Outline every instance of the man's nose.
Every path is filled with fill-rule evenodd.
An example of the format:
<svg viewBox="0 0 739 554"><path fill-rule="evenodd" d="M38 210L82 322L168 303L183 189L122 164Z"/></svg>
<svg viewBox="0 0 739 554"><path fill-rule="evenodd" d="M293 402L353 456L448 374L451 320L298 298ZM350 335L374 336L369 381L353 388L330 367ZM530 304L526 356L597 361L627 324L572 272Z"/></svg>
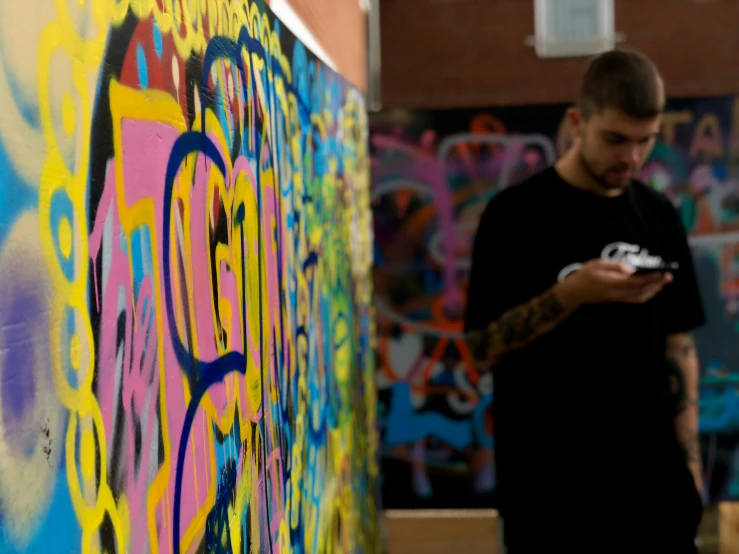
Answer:
<svg viewBox="0 0 739 554"><path fill-rule="evenodd" d="M625 150L621 161L625 164L630 166L630 167L638 165L640 160L641 154L640 148L636 145L628 145Z"/></svg>

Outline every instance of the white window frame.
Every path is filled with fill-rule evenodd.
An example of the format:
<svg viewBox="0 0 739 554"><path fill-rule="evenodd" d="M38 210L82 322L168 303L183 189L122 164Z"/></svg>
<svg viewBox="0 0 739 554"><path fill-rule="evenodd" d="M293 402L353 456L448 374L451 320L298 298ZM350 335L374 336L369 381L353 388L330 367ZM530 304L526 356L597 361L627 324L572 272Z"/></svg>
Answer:
<svg viewBox="0 0 739 554"><path fill-rule="evenodd" d="M552 36L550 32L550 21L552 14L552 0L534 0L535 35L527 41L530 45L534 46L537 56L544 58L553 58L574 57L595 55L612 49L624 38L615 32L615 11L614 0L591 0L598 11L597 22L597 34L593 37L586 39L569 39L565 37Z"/></svg>

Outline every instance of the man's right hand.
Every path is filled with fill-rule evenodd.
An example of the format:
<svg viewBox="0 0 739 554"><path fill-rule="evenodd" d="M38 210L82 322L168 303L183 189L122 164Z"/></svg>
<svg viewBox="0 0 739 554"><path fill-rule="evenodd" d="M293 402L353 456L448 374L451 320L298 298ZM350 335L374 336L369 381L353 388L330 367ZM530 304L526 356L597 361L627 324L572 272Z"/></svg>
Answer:
<svg viewBox="0 0 739 554"><path fill-rule="evenodd" d="M557 298L565 307L573 310L585 304L594 304L610 302L616 302L636 304L645 303L659 293L664 286L672 281L672 275L657 272L638 276L634 275L634 268L626 264L600 259L595 259L586 263L578 270L570 275L562 282L555 285L553 292Z"/></svg>

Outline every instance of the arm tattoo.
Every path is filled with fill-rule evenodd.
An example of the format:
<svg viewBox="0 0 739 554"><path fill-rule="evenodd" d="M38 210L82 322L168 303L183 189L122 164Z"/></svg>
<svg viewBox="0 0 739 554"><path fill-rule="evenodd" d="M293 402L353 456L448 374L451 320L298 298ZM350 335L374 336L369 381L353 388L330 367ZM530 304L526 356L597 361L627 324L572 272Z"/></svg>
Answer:
<svg viewBox="0 0 739 554"><path fill-rule="evenodd" d="M695 349L695 341L692 335L687 333L680 336L680 340L675 340L668 346L667 357L679 366L681 366L688 357L694 353Z"/></svg>
<svg viewBox="0 0 739 554"><path fill-rule="evenodd" d="M490 342L490 332L488 328L487 329L471 331L468 336L468 343L471 349L473 358L477 360L485 360L487 356L487 352Z"/></svg>
<svg viewBox="0 0 739 554"><path fill-rule="evenodd" d="M685 332L668 337L666 356L675 369L675 378L681 381L679 402L675 422L676 435L684 453L686 463L689 467L698 488L702 488L702 462L700 442L698 427L698 392L700 368L693 337Z"/></svg>
<svg viewBox="0 0 739 554"><path fill-rule="evenodd" d="M548 330L547 328L554 325L568 313L556 298L551 289L541 296L508 311L485 329L470 332L468 340L473 356L476 360L491 362L509 350L524 346Z"/></svg>
<svg viewBox="0 0 739 554"><path fill-rule="evenodd" d="M680 414L684 412L689 408L693 408L698 407L699 404L697 399L693 398L688 398L684 390L682 395L679 399L677 406L677 414Z"/></svg>
<svg viewBox="0 0 739 554"><path fill-rule="evenodd" d="M509 348L515 345L529 342L540 331L540 327L552 322L564 314L564 309L550 290L534 301L513 309L503 315L495 324L492 333L494 339L496 332L502 337L503 344Z"/></svg>
<svg viewBox="0 0 739 554"><path fill-rule="evenodd" d="M687 463L690 464L701 463L701 451L698 431L690 430L683 436L682 444L685 454Z"/></svg>
<svg viewBox="0 0 739 554"><path fill-rule="evenodd" d="M690 367L691 361L691 357L695 356L695 341L691 334L686 333L672 337L667 347L666 356L668 360L674 368L674 374L670 376L673 383L673 393L677 393L677 414L682 413L690 407L698 406L698 402L694 395L696 391L691 391L687 390L684 372L686 367Z"/></svg>

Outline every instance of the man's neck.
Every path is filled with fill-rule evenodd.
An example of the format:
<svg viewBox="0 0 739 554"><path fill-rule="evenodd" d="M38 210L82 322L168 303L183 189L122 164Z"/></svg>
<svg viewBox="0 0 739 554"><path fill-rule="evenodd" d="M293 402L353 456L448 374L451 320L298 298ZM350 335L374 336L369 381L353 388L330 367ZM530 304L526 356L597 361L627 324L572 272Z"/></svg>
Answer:
<svg viewBox="0 0 739 554"><path fill-rule="evenodd" d="M622 189L608 189L603 187L587 170L584 166L575 149L573 147L555 163L555 169L563 180L573 187L606 197L616 197L624 193Z"/></svg>

